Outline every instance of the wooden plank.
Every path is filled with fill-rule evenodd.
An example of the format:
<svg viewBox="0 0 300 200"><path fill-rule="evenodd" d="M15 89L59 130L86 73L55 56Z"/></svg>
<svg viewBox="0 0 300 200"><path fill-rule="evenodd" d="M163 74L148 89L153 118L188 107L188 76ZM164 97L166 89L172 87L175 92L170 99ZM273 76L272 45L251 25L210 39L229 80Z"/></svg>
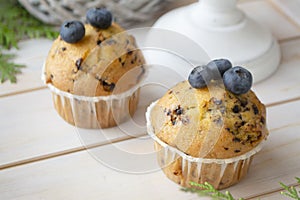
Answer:
<svg viewBox="0 0 300 200"><path fill-rule="evenodd" d="M149 138L143 137L124 141L111 145L106 145L88 150L62 156L11 168L5 169L0 171L0 198L3 199L77 199L141 199L200 199L196 195L183 193L179 190L179 186L168 180L157 166L155 155L153 149L153 141ZM261 195L280 189L278 182L281 181L287 184L292 184L296 181L292 178L298 175L300 168L300 154L299 150L300 140L300 136L299 132L300 124L289 126L271 131L270 136L263 149L254 159L248 175L244 180L229 189L236 197L244 197L249 198ZM138 174L128 173L128 171L132 171L141 172ZM124 152L129 152L129 156L125 156ZM284 116L283 112L276 114Z"/></svg>
<svg viewBox="0 0 300 200"><path fill-rule="evenodd" d="M297 72L300 61L300 40L295 40L283 43L281 46L283 57L282 63L276 73L268 79L258 84L254 87L258 94L265 103L271 103L275 101L282 101L291 98L299 97L300 86L298 81L299 77ZM40 78L41 74L41 67L47 52L47 50L50 45L48 40L29 40L20 44L20 51L15 51L18 55L16 62L26 64L27 68L24 69L22 74L18 76L18 84L13 84L6 82L0 85L0 97L29 91L39 89L45 87ZM30 52L38 52L36 56L30 56ZM45 55L40 55L41 52Z"/></svg>
<svg viewBox="0 0 300 200"><path fill-rule="evenodd" d="M41 68L49 50L51 46L52 41L45 39L35 39L31 40L26 40L19 43L19 50L14 49L9 52L14 53L18 56L13 60L17 63L24 64L28 67L22 69L22 74L18 75L18 84L12 84L7 81L3 84L0 84L0 97L33 90L39 89L45 85L40 81L41 72ZM241 1L240 6L248 15L261 23L265 26L269 28L276 37L280 39L285 39L295 37L300 35L300 29L292 23L282 15L273 7L268 2L262 1L253 1L245 2Z"/></svg>
<svg viewBox="0 0 300 200"><path fill-rule="evenodd" d="M269 194L264 195L259 197L259 199L264 200L283 200L292 199L287 197L287 196L281 194L280 192L284 190L279 190L281 191L277 191ZM300 187L298 186L295 187L297 191L300 191Z"/></svg>
<svg viewBox="0 0 300 200"><path fill-rule="evenodd" d="M276 38L280 40L296 37L300 35L300 31L299 27L292 22L291 23L290 19L283 15L274 7L267 1L250 1L239 5L240 8L250 17L269 29ZM280 24L280 26L277 25Z"/></svg>
<svg viewBox="0 0 300 200"><path fill-rule="evenodd" d="M297 1L293 0L270 0L277 8L279 10L285 15L300 28L300 13L299 15L300 7L300 2L296 0Z"/></svg>
<svg viewBox="0 0 300 200"><path fill-rule="evenodd" d="M8 81L0 85L0 97L22 92L26 91L35 90L39 88L46 87L41 80L41 70L45 59L52 43L52 41L45 39L34 39L30 40L26 40L19 43L19 50L13 49L7 52L17 55L13 62L19 64L23 64L27 66L22 69L22 73L17 76L17 84L13 84Z"/></svg>
<svg viewBox="0 0 300 200"><path fill-rule="evenodd" d="M145 123L144 114L147 106L151 102L155 100L164 93L166 89L154 86L152 87L146 87L147 94L141 94L140 106L133 119L137 125L134 129L132 124L128 122L119 127L102 130L78 129L65 122L56 112L52 104L51 92L47 89L41 90L23 94L0 98L0 125L1 129L0 134L0 169L12 165L33 161L37 159L41 159L84 149L85 146L91 146L104 144L109 142L138 136L145 133Z"/></svg>
<svg viewBox="0 0 300 200"><path fill-rule="evenodd" d="M39 91L23 94L13 96L4 98L0 98L0 104L1 116L0 125L1 129L0 136L1 137L0 144L0 163L5 164L23 159L29 159L32 155L39 156L50 151L59 151L80 146L79 138L76 135L76 130L71 126L66 123L58 116L53 108L51 96L49 91L44 89Z"/></svg>
<svg viewBox="0 0 300 200"><path fill-rule="evenodd" d="M250 197L259 195L269 191L272 191L280 189L279 182L283 182L287 184L291 184L295 183L294 177L299 176L300 166L300 152L299 148L300 142L300 134L298 134L300 126L299 124L276 130L271 133L266 145L260 153L254 159L248 175L241 183L235 186L230 189L236 196L244 196L250 198Z"/></svg>
<svg viewBox="0 0 300 200"><path fill-rule="evenodd" d="M143 134L145 134L145 129L141 129L131 130L130 124L125 124L121 130L117 128L107 129L105 134L97 134L97 131L86 131L79 129L78 130L66 123L58 116L52 105L52 101L49 89L43 90L0 98L0 119L1 117L0 126L2 130L0 133L0 148L0 168L2 168L26 162L30 162L35 160L72 152L82 150L84 146L90 146L101 145L109 142L109 140L121 140ZM299 118L300 111L296 112L299 107L299 101L294 104L288 104L285 106L276 106L274 112L272 108L267 110L270 113L268 117L270 128L276 128L284 126L291 123L296 123ZM280 86L276 87L276 83L284 85L284 81L277 81L273 84L266 81L256 86L258 93L263 102L277 102L280 98L284 99L289 97L298 96L297 89L293 89L281 95L280 90ZM141 105L135 117L139 125L144 126L144 113L147 105L152 101L160 97L166 90L155 86L149 86L144 88L141 97ZM297 70L295 62L286 67ZM293 62L293 56L298 54L290 54L287 61ZM293 117L281 120L280 116L288 115ZM292 84L299 80L292 80ZM287 81L290 79L286 73ZM279 74L273 77L281 77ZM299 61L294 58L294 62Z"/></svg>
<svg viewBox="0 0 300 200"><path fill-rule="evenodd" d="M3 199L88 199L117 199L121 197L125 199L166 199L175 195L179 198L184 199L196 199L194 195L191 195L180 192L177 186L166 179L160 170L155 173L139 175L129 174L113 170L102 165L90 156L87 152L83 151L73 155L63 156L57 158L31 164L10 169L0 171L0 198Z"/></svg>
<svg viewBox="0 0 300 200"><path fill-rule="evenodd" d="M296 99L300 97L300 75L299 71L300 59L300 40L292 40L294 41L289 41L281 44L282 58L281 64L276 72L272 76L265 80L261 82L254 85L254 90L258 96L264 104L270 105L278 103L292 99Z"/></svg>

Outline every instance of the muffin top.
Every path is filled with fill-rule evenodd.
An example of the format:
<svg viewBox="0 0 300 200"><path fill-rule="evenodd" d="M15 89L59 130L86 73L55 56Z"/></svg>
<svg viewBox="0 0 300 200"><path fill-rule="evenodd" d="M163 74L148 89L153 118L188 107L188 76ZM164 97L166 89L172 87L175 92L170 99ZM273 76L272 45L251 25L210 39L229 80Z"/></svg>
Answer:
<svg viewBox="0 0 300 200"><path fill-rule="evenodd" d="M151 112L150 118L154 132L159 139L185 153L194 157L223 159L235 157L243 154L253 149L268 136L268 132L266 125L266 112L265 107L259 100L253 91L249 90L242 94L236 94L230 91L217 81L212 81L209 87L194 88L187 80L179 83L171 89L156 103Z"/></svg>
<svg viewBox="0 0 300 200"><path fill-rule="evenodd" d="M69 43L63 40L61 35L55 40L50 50L45 63L45 70L44 72L46 83L50 83L60 90L73 94L87 96L103 96L112 94L116 87L117 82L122 78L122 83L118 88L118 92L126 91L138 82L144 72L143 65L145 62L142 54L138 49L134 37L128 34L116 23L112 23L108 28L104 29L97 28L89 24L84 24L85 32L84 36L80 41L73 43Z"/></svg>

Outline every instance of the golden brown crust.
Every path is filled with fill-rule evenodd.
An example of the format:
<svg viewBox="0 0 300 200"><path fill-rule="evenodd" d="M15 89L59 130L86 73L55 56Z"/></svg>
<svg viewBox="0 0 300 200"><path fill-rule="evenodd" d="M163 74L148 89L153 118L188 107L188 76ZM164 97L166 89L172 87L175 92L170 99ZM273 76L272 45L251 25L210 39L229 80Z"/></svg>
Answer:
<svg viewBox="0 0 300 200"><path fill-rule="evenodd" d="M84 38L80 41L78 43L72 44L67 43L59 37L55 40L49 53L45 65L45 70L46 82L52 84L59 89L74 94L88 96L99 96L112 94L116 84L123 75L135 67L142 66L145 62L142 54L137 48L134 38L126 33L120 26L113 22L112 26L104 30L95 28L88 24L85 25L86 33ZM118 91L120 92L125 91L137 83L139 77L143 72L143 68L139 67L135 72L130 74L127 79L129 82Z"/></svg>
<svg viewBox="0 0 300 200"><path fill-rule="evenodd" d="M258 99L252 91L242 95L235 95L231 93L219 86L214 86L210 88L196 89L192 88L186 80L178 84L170 90L158 101L151 114L151 121L156 135L163 141L187 154L195 157L216 158L230 158L241 155L249 151L258 145L268 134L266 126L266 114L265 107Z"/></svg>

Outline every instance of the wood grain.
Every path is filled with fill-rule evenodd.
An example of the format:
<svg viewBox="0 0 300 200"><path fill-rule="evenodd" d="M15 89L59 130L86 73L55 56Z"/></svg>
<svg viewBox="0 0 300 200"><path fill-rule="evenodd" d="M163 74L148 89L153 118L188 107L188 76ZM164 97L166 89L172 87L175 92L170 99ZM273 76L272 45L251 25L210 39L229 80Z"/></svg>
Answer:
<svg viewBox="0 0 300 200"><path fill-rule="evenodd" d="M111 129L100 132L77 129L63 121L54 110L50 93L45 87L40 79L41 67L51 45L51 40L27 40L20 43L20 50L11 50L18 55L15 62L28 65L18 77L18 84L3 83L0 87L0 199L142 199L182 199L193 200L210 198L201 198L193 194L187 194L179 191L179 186L168 180L157 165L155 152L153 150L153 141L144 135L145 131L143 130L145 109L148 104L163 94L163 90L156 88L147 88L134 121L139 127L133 130L130 123L126 124L120 129ZM270 78L254 86L254 90L262 101L267 105L268 123L270 135L263 149L254 159L248 175L242 182L230 188L235 197L244 197L248 199L287 199L278 193L282 190L279 181L289 185L297 185L294 176L300 176L300 133L300 72L300 31L298 26L269 4L269 1L244 1L240 6L248 15L257 20L270 29L275 36L280 39L282 55L282 62L277 72Z"/></svg>
<svg viewBox="0 0 300 200"><path fill-rule="evenodd" d="M259 0L261 1L251 1L244 3L239 6L248 16L260 23L265 27L268 28L275 37L280 40L293 37L298 36L300 35L300 30L296 24L289 20L286 16L282 14L267 1L263 1ZM280 26L277 25L280 24Z"/></svg>
<svg viewBox="0 0 300 200"><path fill-rule="evenodd" d="M112 145L106 145L92 149L87 152L83 151L21 166L5 169L0 171L0 199L7 199L15 198L22 199L63 199L67 198L86 199L127 199L163 199L200 199L196 195L188 194L179 191L179 186L168 180L157 166L154 152L152 139L143 137L125 141ZM243 197L247 198L256 197L268 192L281 189L278 182L281 181L287 184L291 184L295 183L294 177L298 175L300 168L300 154L299 150L300 140L300 135L296 133L300 129L300 125L282 128L271 132L270 136L264 148L255 158L252 164L248 175L243 181L229 189L237 197ZM128 173L128 169L140 170L140 174L136 174ZM124 152L129 152L129 156L125 156ZM149 173L142 173L142 169Z"/></svg>
<svg viewBox="0 0 300 200"><path fill-rule="evenodd" d="M271 193L260 196L260 199L263 200L283 200L292 199L286 196L281 194L282 191L286 192L283 190L278 190L280 191L275 191ZM296 185L298 184L291 184L294 185L298 192L299 190L300 192L299 188L300 190L299 184L297 187Z"/></svg>
<svg viewBox="0 0 300 200"><path fill-rule="evenodd" d="M7 97L0 98L0 126L1 128L0 137L0 169L14 165L31 162L35 160L43 159L49 157L57 156L95 146L97 146L138 136L145 133L145 120L144 115L146 108L151 102L155 100L164 93L166 89L154 87L147 87L147 94L141 94L141 99L138 110L131 121L124 123L117 127L100 130L80 129L72 126L65 122L56 112L52 104L51 92L46 89Z"/></svg>

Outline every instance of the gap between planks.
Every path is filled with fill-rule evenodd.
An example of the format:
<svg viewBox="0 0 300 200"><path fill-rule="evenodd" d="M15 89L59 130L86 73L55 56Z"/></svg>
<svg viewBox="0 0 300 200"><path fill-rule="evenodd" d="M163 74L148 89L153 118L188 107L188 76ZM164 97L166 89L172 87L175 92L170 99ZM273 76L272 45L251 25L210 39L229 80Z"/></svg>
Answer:
<svg viewBox="0 0 300 200"><path fill-rule="evenodd" d="M300 100L300 96L299 96L297 97L296 97L289 99L275 102L266 104L265 105L267 108L276 106L284 104L293 102L298 101Z"/></svg>
<svg viewBox="0 0 300 200"><path fill-rule="evenodd" d="M25 160L19 161L5 165L0 166L0 170L10 169L16 167L32 163L34 162L46 160L51 158L55 158L60 156L69 155L71 154L80 152L84 150L96 148L114 143L116 143L144 136L147 134L143 133L135 136L128 136L123 138L113 139L111 140L109 144L103 142L89 145L80 147L78 147L63 151L59 152L55 152L50 154L36 157L27 159ZM243 198L246 200L254 200L259 199L263 197L277 193L279 193L285 190L278 184L278 188L273 189L268 191L263 191L265 192L257 194L251 196L247 196ZM299 182L286 185L289 187L293 186L294 187L300 186ZM277 128L273 129L270 129L270 131L277 130L286 127L286 126Z"/></svg>
<svg viewBox="0 0 300 200"><path fill-rule="evenodd" d="M36 87L36 88L27 89L20 91L13 92L5 94L0 94L0 98L5 97L6 97L22 94L36 91L40 90L45 89L47 88L46 84L45 86ZM279 43L282 44L286 43L287 42L298 40L300 40L300 36L294 36L296 37L291 37L278 40ZM280 104L282 102L274 102L276 103L272 103L271 106ZM299 96L298 100L300 98ZM17 84L16 82L15 84Z"/></svg>
<svg viewBox="0 0 300 200"><path fill-rule="evenodd" d="M45 89L48 87L46 86L42 86L35 88L27 89L20 91L13 92L9 93L0 95L0 98L5 97L6 97L22 94L32 92Z"/></svg>
<svg viewBox="0 0 300 200"><path fill-rule="evenodd" d="M267 0L267 1L269 4L271 6L280 14L287 20L296 27L300 30L300 25L292 18L287 14L286 15L285 11L280 8L279 5L278 5L271 0Z"/></svg>
<svg viewBox="0 0 300 200"><path fill-rule="evenodd" d="M277 188L279 189L275 189L268 191L267 191L263 193L258 194L244 198L246 200L251 200L263 198L264 196L268 196L274 194L279 193L283 191L286 191L282 188ZM286 186L291 187L296 187L300 186L300 184L298 183L292 183L294 184L289 184Z"/></svg>
<svg viewBox="0 0 300 200"><path fill-rule="evenodd" d="M141 133L135 136L126 136L121 138L111 139L108 144L106 141L88 145L85 146L85 145L69 149L51 153L26 159L8 163L0 165L0 170L1 170L14 167L31 163L44 160L61 156L79 152L84 150L101 147L101 146L108 145L112 143L116 143L135 138L140 137L147 135L147 133ZM267 107L272 107L292 102L299 101L300 101L300 96L295 98L287 100L280 101L264 105ZM268 130L270 131L274 131L289 126L300 125L298 124L287 124L287 125L273 129ZM45 89L43 88L38 88L40 89L35 89L37 90L41 89ZM30 91L36 91L32 90Z"/></svg>
<svg viewBox="0 0 300 200"><path fill-rule="evenodd" d="M146 133L142 133L134 136L126 136L122 138L111 139L108 144L106 141L95 143L96 144L85 145L61 151L51 153L26 159L8 163L6 164L0 165L0 170L2 170L19 166L45 160L57 157L71 154L79 152L90 149L97 148L102 146L109 145L113 143L116 143L144 136L146 135Z"/></svg>
<svg viewBox="0 0 300 200"><path fill-rule="evenodd" d="M31 163L45 160L71 154L80 152L86 150L108 145L136 138L142 137L147 135L147 133L141 133L134 136L126 136L122 138L111 139L108 144L106 141L104 141L97 143L84 146L81 146L61 151L51 153L26 159L8 163L6 164L0 165L0 170L2 170L19 166L29 164ZM298 126L299 124L300 123L297 123L293 124L288 124L281 127L276 128L268 130L271 132L288 127L293 126Z"/></svg>

